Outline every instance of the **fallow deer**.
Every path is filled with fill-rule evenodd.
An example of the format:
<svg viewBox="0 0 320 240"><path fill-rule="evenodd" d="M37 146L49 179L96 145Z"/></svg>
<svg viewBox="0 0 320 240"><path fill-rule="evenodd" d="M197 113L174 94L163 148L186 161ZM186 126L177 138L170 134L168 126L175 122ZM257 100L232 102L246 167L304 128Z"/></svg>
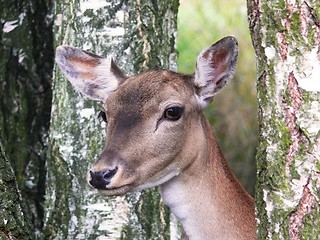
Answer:
<svg viewBox="0 0 320 240"><path fill-rule="evenodd" d="M86 96L94 100L102 101L104 110L100 114L107 123L106 130L106 143L102 153L88 173L88 182L90 186L97 189L101 194L106 196L121 195L134 191L159 186L162 198L181 222L190 240L197 239L214 239L247 240L256 238L254 207L254 202L232 173L219 147L203 110L232 77L235 72L239 45L234 37L225 37L202 52L198 57L194 75L184 75L168 70L151 70L127 78L115 64L111 58L104 58L70 46L58 46L56 53L56 61L74 88Z"/></svg>

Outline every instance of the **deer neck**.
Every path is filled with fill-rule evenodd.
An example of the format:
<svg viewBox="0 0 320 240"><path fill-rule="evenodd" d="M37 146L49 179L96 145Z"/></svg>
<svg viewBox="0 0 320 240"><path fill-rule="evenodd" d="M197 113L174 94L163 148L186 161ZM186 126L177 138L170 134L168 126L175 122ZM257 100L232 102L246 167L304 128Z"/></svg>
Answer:
<svg viewBox="0 0 320 240"><path fill-rule="evenodd" d="M218 146L214 137L210 126L207 120L203 120L204 129L203 134L206 143L196 156L192 164L179 175L162 185L160 191L164 201L181 222L190 240L199 239L255 239L255 228L254 205L253 199L244 189L234 176L226 162Z"/></svg>

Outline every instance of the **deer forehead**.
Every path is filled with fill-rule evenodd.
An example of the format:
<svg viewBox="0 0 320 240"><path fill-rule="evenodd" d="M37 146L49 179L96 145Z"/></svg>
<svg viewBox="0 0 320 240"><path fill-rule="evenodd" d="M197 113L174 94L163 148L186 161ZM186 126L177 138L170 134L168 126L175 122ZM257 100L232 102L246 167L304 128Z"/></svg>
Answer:
<svg viewBox="0 0 320 240"><path fill-rule="evenodd" d="M122 111L131 112L138 112L142 114L149 114L144 112L145 110L156 111L167 104L182 104L192 97L194 91L189 77L178 74L177 73L165 70L157 70L155 71L149 71L129 78L121 85L118 88L106 101L106 109L111 112L117 111L118 112Z"/></svg>

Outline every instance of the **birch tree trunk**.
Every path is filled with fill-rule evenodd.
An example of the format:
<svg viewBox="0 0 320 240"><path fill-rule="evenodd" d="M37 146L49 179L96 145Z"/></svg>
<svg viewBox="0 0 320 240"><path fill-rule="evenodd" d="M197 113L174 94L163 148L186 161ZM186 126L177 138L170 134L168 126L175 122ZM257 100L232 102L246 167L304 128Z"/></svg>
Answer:
<svg viewBox="0 0 320 240"><path fill-rule="evenodd" d="M75 92L59 70L55 68L54 75L53 99L50 140L51 149L48 164L48 180L45 227L43 232L42 239L169 239L170 217L168 209L162 203L156 190L146 191L124 197L107 198L103 199L96 191L88 188L86 181L86 175L88 170L102 150L104 142L104 130L97 118L99 111L99 105L85 99ZM56 4L55 35L55 45L68 44L105 56L113 54L118 65L129 75L151 68L158 67L176 69L176 54L175 47L176 19L178 7L178 0L171 0L166 2L113 0L105 1L67 1L58 0Z"/></svg>
<svg viewBox="0 0 320 240"><path fill-rule="evenodd" d="M259 112L260 140L257 158L258 177L256 191L256 199L258 230L258 239L319 239L320 233L320 1L248 0L248 14L252 38L257 58L257 81Z"/></svg>

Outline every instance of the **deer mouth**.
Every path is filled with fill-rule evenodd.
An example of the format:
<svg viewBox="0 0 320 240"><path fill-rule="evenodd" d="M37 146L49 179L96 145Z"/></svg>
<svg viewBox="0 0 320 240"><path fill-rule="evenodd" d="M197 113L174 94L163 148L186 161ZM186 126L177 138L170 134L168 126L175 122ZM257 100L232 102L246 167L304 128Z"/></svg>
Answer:
<svg viewBox="0 0 320 240"><path fill-rule="evenodd" d="M90 187L97 189L100 194L104 196L119 196L124 195L134 189L134 185L137 177L134 175L127 174L121 166L114 166L112 167L108 167L101 171L95 171L94 172L92 168L88 173L87 177L87 181Z"/></svg>
<svg viewBox="0 0 320 240"><path fill-rule="evenodd" d="M104 196L120 196L124 195L129 192L133 188L129 185L125 185L117 187L113 187L102 189L97 189L100 194Z"/></svg>

